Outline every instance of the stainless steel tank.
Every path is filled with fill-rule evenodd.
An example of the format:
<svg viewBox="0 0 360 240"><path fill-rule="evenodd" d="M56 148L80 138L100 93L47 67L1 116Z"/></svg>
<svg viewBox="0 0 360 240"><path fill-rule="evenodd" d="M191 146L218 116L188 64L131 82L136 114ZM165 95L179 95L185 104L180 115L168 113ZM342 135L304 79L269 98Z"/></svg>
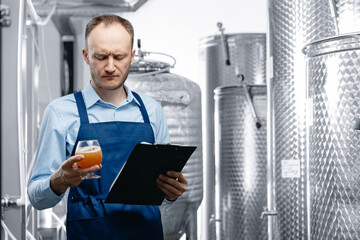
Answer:
<svg viewBox="0 0 360 240"><path fill-rule="evenodd" d="M182 171L188 180L188 184L187 191L173 205L164 204L160 207L165 239L179 239L186 232L187 239L197 239L197 210L203 198L203 169L202 146L201 97L201 92L199 86L195 83L179 75L170 73L168 64L156 61L149 61L137 60L131 67L130 73L125 84L131 89L152 96L162 105L169 131L172 144L192 145L196 145L197 148ZM158 71L164 71L159 73Z"/></svg>
<svg viewBox="0 0 360 240"><path fill-rule="evenodd" d="M322 39L342 33L356 31L359 25L359 1L341 0L298 0L294 1L280 0L269 0L270 20L270 54L273 64L272 68L273 78L268 86L271 90L268 97L273 100L271 114L274 120L273 129L269 130L273 133L274 155L273 159L275 167L275 186L274 195L277 214L277 229L274 225L272 229L278 232L273 239L307 239L311 237L310 226L314 220L310 214L311 206L308 202L311 196L310 188L311 178L308 174L310 170L308 165L309 143L307 138L306 121L307 105L311 106L311 101L306 98L307 89L305 60L301 50L307 43ZM319 226L318 231L328 231ZM323 73L318 71L319 79ZM296 169L290 175L291 169ZM327 239L325 238L313 238L317 239Z"/></svg>
<svg viewBox="0 0 360 240"><path fill-rule="evenodd" d="M215 89L215 130L216 174L216 218L218 222L217 227L217 240L226 239L235 239L239 240L244 239L250 240L267 239L267 220L261 218L261 214L266 203L267 187L267 139L266 116L267 104L266 87L258 85L248 86L233 85L219 87ZM262 126L258 129L255 124L255 120L252 114L252 105L253 105L258 119ZM246 91L248 91L251 97L249 102Z"/></svg>
<svg viewBox="0 0 360 240"><path fill-rule="evenodd" d="M307 69L309 85L308 96L312 104L309 110L310 117L309 124L309 151L310 207L310 217L311 221L310 232L312 239L360 239L360 166L359 162L360 152L360 127L359 123L360 113L360 34L352 34L333 37L315 42L307 46L304 50L307 57Z"/></svg>
<svg viewBox="0 0 360 240"><path fill-rule="evenodd" d="M319 39L336 34L335 22L331 14L332 8L329 0L298 0L294 1L282 0L269 0L270 18L270 50L273 66L273 79L269 85L270 92L268 98L273 100L271 109L274 122L270 130L273 134L273 143L274 179L274 191L269 191L269 195L274 193L275 209L278 213L276 220L276 224L271 227L270 234L273 239L308 239L308 223L309 225L307 202L308 193L307 177L308 179L306 162L307 156L306 122L306 91L305 60L301 51L306 43L315 39Z"/></svg>
<svg viewBox="0 0 360 240"><path fill-rule="evenodd" d="M243 33L241 34L232 34L214 35L200 40L200 72L201 80L204 84L203 104L204 108L203 115L204 168L204 195L202 227L202 239L207 240L212 240L216 238L215 227L215 166L214 137L214 89L219 86L230 84L241 84L243 75L247 84L264 84L266 80L266 35L263 33Z"/></svg>
<svg viewBox="0 0 360 240"><path fill-rule="evenodd" d="M360 1L358 0L328 0L330 1L330 5L332 8L333 17L336 19L337 30L338 34L342 34L360 31Z"/></svg>

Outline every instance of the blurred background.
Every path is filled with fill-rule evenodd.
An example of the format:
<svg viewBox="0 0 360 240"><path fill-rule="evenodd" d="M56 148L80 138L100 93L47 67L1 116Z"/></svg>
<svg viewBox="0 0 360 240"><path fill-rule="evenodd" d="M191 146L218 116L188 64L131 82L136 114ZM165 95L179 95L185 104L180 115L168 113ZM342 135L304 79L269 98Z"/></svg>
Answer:
<svg viewBox="0 0 360 240"><path fill-rule="evenodd" d="M66 198L52 209L38 211L30 206L26 193L44 109L55 98L81 90L90 79L90 72L82 57L85 26L92 17L111 12L128 19L134 25L136 57L126 83L131 89L154 97L163 107L173 144L194 145L198 147L183 170L189 181L188 190L175 204L160 206L165 239L199 239L204 240L235 239L360 239L360 166L359 162L360 118L360 0L255 0L251 1L209 0L188 1L138 0L0 0L1 102L1 239L66 239Z"/></svg>

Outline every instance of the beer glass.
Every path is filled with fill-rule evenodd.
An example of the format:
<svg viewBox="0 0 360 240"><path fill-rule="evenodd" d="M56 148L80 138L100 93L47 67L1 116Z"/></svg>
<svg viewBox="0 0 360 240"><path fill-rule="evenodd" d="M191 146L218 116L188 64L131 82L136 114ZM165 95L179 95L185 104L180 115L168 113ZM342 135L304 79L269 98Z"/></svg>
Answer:
<svg viewBox="0 0 360 240"><path fill-rule="evenodd" d="M86 140L82 141L79 141L76 148L75 155L82 155L84 156L83 160L77 162L77 165L81 167L82 168L87 168L92 167L92 166L101 164L102 158L102 153L100 145L98 141L96 140ZM96 179L102 177L93 173L88 173L86 176L82 177L83 180L88 179Z"/></svg>

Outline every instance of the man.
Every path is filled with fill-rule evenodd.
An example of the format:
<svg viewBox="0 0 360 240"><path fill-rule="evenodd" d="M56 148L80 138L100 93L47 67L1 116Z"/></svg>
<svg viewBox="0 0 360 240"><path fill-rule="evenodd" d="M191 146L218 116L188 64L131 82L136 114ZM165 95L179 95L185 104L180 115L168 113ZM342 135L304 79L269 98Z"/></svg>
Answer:
<svg viewBox="0 0 360 240"><path fill-rule="evenodd" d="M160 213L158 206L147 206L116 204L105 204L104 200L113 181L124 163L137 143L144 141L152 143L169 143L170 139L161 106L155 100L148 96L131 92L124 84L128 74L130 65L133 61L135 53L132 49L134 32L131 23L117 15L104 15L93 18L87 25L85 35L86 46L83 50L84 61L89 65L91 74L91 82L80 92L62 97L50 103L45 111L37 149L35 164L32 177L29 184L28 193L30 201L35 208L43 209L55 206L62 198L69 187L67 222L67 233L68 239L163 239ZM100 143L103 153L102 164L85 169L79 168L76 162L83 160L83 155L74 156L74 148L79 140L97 139ZM161 174L156 180L160 189L165 193L167 201L174 201L186 190L187 180L184 175L179 172L167 172L166 176ZM101 178L88 180L81 180L84 175L97 171Z"/></svg>

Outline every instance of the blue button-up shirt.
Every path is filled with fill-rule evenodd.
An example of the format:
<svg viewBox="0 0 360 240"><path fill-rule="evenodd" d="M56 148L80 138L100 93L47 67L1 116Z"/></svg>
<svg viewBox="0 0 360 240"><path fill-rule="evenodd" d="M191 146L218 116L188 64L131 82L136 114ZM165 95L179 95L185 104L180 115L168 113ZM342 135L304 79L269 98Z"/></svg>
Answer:
<svg viewBox="0 0 360 240"><path fill-rule="evenodd" d="M47 107L44 113L35 159L35 163L30 181L28 187L28 194L30 201L35 208L42 209L53 207L63 198L64 194L59 196L54 193L50 187L50 177L52 173L58 169L62 162L70 157L75 143L80 125L80 120L75 99L73 94L56 99L51 102ZM119 106L103 101L98 95L89 82L82 91L90 123L113 121L121 121L144 122L139 107L140 104L126 86L127 98L121 102ZM161 105L152 98L146 95L139 93L148 113L151 125L154 131L155 143L170 143L170 139L163 111Z"/></svg>

